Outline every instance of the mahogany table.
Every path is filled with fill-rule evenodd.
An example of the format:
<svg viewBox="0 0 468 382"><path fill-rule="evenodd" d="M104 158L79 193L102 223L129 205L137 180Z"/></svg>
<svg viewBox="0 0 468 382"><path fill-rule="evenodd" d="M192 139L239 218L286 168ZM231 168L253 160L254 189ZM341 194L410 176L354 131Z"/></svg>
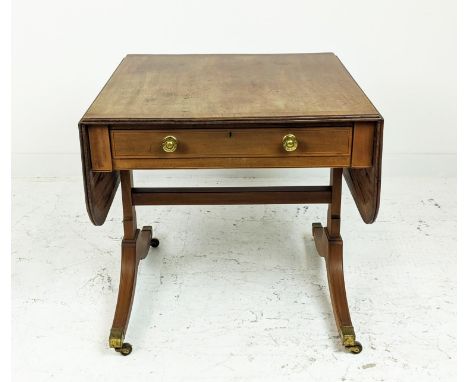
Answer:
<svg viewBox="0 0 468 382"><path fill-rule="evenodd" d="M156 247L159 243L152 235L152 227L137 228L135 205L284 204L324 203L328 205L327 227L315 222L311 227L318 254L325 258L330 293L336 324L345 348L353 353L361 353L362 347L356 339L348 307L343 271L343 254L340 221L342 178L343 174L364 222L373 223L379 208L383 127L382 117L333 53L313 54L243 55L128 55L122 61L79 123L83 175L88 215L95 225L103 225L120 182L123 207L123 230L120 284L114 318L109 339L109 346L125 356L133 349L124 339L131 311L139 261L145 258L151 246ZM140 188L133 185L132 170L139 169L264 168L313 168L330 167L330 184L324 186L173 188Z"/></svg>

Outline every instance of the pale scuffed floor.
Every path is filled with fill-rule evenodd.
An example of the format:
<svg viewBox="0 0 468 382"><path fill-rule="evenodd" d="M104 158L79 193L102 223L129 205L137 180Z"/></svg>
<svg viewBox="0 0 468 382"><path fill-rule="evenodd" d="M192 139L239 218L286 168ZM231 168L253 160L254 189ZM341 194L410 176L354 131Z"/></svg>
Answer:
<svg viewBox="0 0 468 382"><path fill-rule="evenodd" d="M345 186L342 233L345 244L345 263L348 298L358 339L365 348L358 356L344 353L338 339L328 295L324 261L317 255L311 235L311 223L325 220L325 206L209 206L143 207L138 209L139 225L152 225L161 243L140 265L138 284L127 339L135 348L130 357L123 357L106 347L118 287L120 238L122 234L119 193L104 227L94 227L87 218L80 178L14 179L13 188L13 348L15 381L350 381L451 381L455 379L456 325L456 199L454 179L416 178L384 178L380 217L374 225L365 225L361 220ZM272 183L259 179L217 181L221 185L253 185ZM159 179L158 185L183 184L182 180ZM195 179L202 186L205 179Z"/></svg>

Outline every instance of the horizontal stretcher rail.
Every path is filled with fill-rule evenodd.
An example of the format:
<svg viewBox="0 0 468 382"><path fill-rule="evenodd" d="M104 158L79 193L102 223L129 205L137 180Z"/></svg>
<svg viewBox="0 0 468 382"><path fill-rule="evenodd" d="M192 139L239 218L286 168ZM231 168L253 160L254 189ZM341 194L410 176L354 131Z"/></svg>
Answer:
<svg viewBox="0 0 468 382"><path fill-rule="evenodd" d="M326 204L331 203L332 186L286 186L284 187L211 187L189 188L132 188L132 201L133 205L229 205L268 204L310 204L321 203Z"/></svg>

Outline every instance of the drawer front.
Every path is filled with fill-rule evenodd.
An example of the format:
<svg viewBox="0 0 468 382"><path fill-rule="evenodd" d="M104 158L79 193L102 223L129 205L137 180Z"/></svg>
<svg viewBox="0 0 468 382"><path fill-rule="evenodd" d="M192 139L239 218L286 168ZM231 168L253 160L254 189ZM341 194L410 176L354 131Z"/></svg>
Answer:
<svg viewBox="0 0 468 382"><path fill-rule="evenodd" d="M206 130L202 129L186 130L111 130L111 137L112 155L114 159L124 159L133 158L137 159L192 158L207 158L212 157L221 158L274 157L326 157L330 156L345 157L351 155L352 127L318 127L312 128L284 129L280 128L268 129L215 129ZM293 151L286 151L283 145L283 138L292 133L297 141L297 148ZM163 140L169 136L175 137L177 141L177 149L173 152L166 152L163 148Z"/></svg>

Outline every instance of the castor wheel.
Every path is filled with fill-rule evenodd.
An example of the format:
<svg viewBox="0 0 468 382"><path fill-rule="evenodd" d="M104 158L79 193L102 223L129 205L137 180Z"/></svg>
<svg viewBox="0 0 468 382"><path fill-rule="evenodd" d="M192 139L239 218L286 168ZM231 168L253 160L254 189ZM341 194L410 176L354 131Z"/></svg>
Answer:
<svg viewBox="0 0 468 382"><path fill-rule="evenodd" d="M354 345L348 346L346 346L346 350L353 354L357 354L361 353L362 349L362 346L360 342L356 341L355 340Z"/></svg>
<svg viewBox="0 0 468 382"><path fill-rule="evenodd" d="M152 238L150 242L151 247L155 248L159 246L159 240L156 238Z"/></svg>
<svg viewBox="0 0 468 382"><path fill-rule="evenodd" d="M121 348L115 348L115 351L120 353L120 354L124 356L128 356L132 351L132 347L131 344L127 343L123 343Z"/></svg>

